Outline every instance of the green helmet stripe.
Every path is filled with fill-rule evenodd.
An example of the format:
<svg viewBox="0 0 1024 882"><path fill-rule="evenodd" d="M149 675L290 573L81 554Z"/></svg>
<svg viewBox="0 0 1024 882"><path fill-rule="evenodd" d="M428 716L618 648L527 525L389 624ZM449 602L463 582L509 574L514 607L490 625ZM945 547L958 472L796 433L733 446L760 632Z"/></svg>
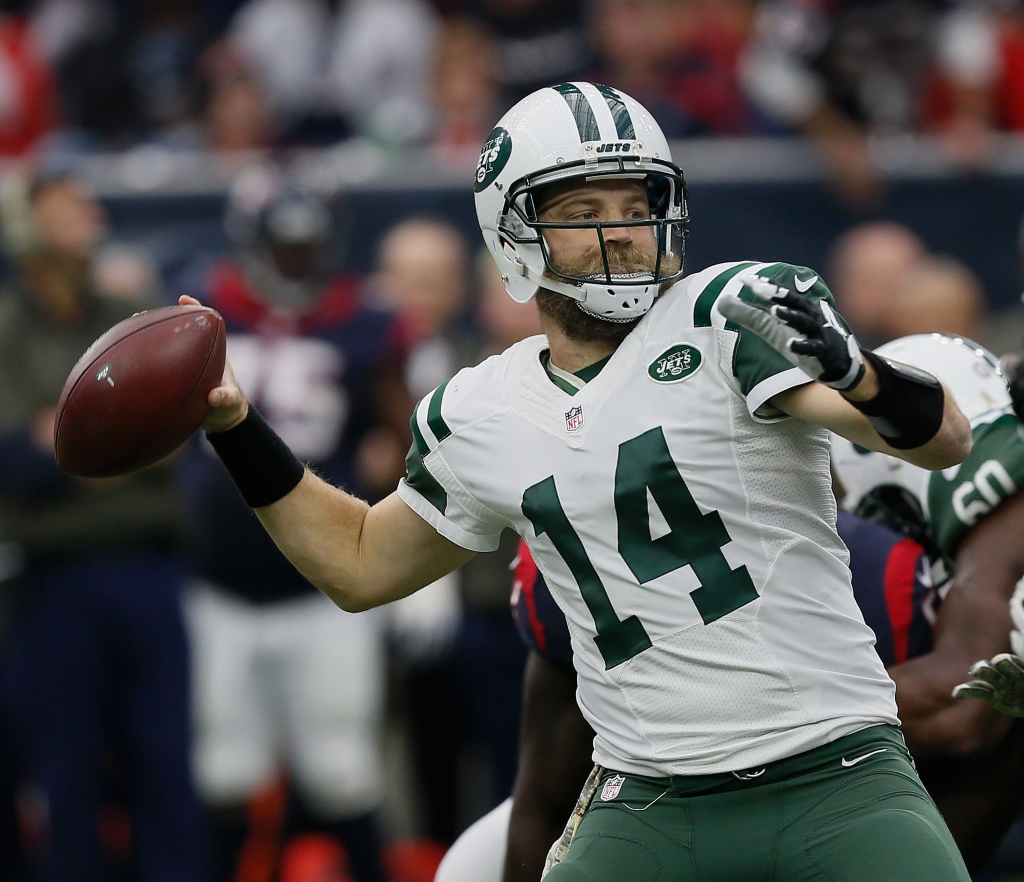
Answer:
<svg viewBox="0 0 1024 882"><path fill-rule="evenodd" d="M593 109L585 95L574 85L570 83L564 83L552 87L562 95L574 116L578 131L583 143L601 140L600 130Z"/></svg>
<svg viewBox="0 0 1024 882"><path fill-rule="evenodd" d="M595 84L595 86L605 99L614 120L619 140L635 140L636 137L632 120L627 107L619 94L607 86Z"/></svg>

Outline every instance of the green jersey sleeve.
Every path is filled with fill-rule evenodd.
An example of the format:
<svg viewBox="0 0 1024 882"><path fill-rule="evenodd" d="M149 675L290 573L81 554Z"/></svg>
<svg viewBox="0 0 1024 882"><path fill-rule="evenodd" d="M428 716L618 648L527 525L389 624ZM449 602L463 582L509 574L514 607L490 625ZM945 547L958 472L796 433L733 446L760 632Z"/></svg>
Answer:
<svg viewBox="0 0 1024 882"><path fill-rule="evenodd" d="M973 431L973 444L970 456L960 465L932 474L928 486L928 503L931 531L941 550L952 559L965 535L1003 501L1024 486L1024 428L1014 414L1007 409L991 421L976 426Z"/></svg>
<svg viewBox="0 0 1024 882"><path fill-rule="evenodd" d="M454 474L447 461L442 446L454 433L442 409L445 390L448 385L446 381L418 404L414 410L410 422L414 441L406 458L407 475L399 485L398 494L403 501L443 536L461 547L478 552L495 550L498 546L501 531L505 525L495 515L474 499Z"/></svg>
<svg viewBox="0 0 1024 882"><path fill-rule="evenodd" d="M737 332L738 336L733 353L732 370L752 415L763 420L777 419L782 414L765 402L774 395L812 380L757 334L731 322L725 322L725 329ZM744 273L751 273L814 300L827 302L848 331L848 326L838 313L832 293L814 270L785 263L763 264L745 262L731 266L709 280L696 302L694 314L695 325L712 324L711 306L727 288L746 302L757 302L753 294L746 286L729 283Z"/></svg>

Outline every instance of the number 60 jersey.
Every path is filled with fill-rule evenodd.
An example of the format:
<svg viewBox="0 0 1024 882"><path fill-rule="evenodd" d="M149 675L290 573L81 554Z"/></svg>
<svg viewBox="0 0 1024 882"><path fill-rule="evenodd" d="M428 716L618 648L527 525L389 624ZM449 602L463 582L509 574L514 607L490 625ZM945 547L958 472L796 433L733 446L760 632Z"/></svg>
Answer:
<svg viewBox="0 0 1024 882"><path fill-rule="evenodd" d="M715 306L721 293L742 293L738 275L750 271L818 298L832 296L811 270L780 264L740 263L713 267L679 282L660 299L592 379L580 388L546 368L546 338L534 337L452 378L420 403L411 419L415 441L399 496L442 535L469 550L492 550L506 526L524 537L570 627L580 707L596 733L594 760L616 770L651 776L707 774L756 768L878 723L898 724L892 683L873 649L874 639L854 600L845 547L835 531L836 508L830 485L827 431L782 415L765 403L775 394L810 381L757 337L727 324Z"/></svg>

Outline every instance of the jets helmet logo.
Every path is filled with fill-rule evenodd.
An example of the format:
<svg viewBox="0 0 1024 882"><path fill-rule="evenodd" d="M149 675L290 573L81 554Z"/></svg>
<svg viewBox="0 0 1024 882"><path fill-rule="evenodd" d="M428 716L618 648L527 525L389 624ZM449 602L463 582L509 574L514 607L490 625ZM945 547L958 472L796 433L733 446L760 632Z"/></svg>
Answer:
<svg viewBox="0 0 1024 882"><path fill-rule="evenodd" d="M499 126L492 130L482 148L475 173L474 186L475 192L480 192L488 187L507 164L512 148L511 138L507 130Z"/></svg>

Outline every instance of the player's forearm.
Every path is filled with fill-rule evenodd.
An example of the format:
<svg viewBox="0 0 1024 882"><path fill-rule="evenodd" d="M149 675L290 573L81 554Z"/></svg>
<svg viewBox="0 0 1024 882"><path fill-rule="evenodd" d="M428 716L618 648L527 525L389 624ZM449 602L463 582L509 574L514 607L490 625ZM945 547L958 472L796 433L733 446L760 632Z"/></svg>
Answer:
<svg viewBox="0 0 1024 882"><path fill-rule="evenodd" d="M227 469L246 503L255 510L272 539L298 570L343 609L355 612L399 599L449 573L472 557L472 553L443 538L393 493L373 507L316 477L300 462L254 408L248 407L227 365L224 385L210 393L211 414L205 423L208 439Z"/></svg>
<svg viewBox="0 0 1024 882"><path fill-rule="evenodd" d="M884 440L866 416L839 392L819 383L809 383L779 394L771 400L774 405L790 415L824 427L864 447L895 456L926 469L937 470L962 462L970 452L971 436L969 424L957 406L951 394L946 391L943 402L942 420L936 433L924 444L912 449L895 449Z"/></svg>
<svg viewBox="0 0 1024 882"><path fill-rule="evenodd" d="M370 587L361 576L362 566L360 539L370 507L364 502L326 483L307 470L298 486L278 502L254 510L263 526L282 552L303 576L345 610L354 611L377 605Z"/></svg>
<svg viewBox="0 0 1024 882"><path fill-rule="evenodd" d="M1008 601L1024 568L1019 558L1018 517L1024 509L1024 498L1013 498L968 534L958 550L955 575L936 621L934 646L931 652L888 670L897 685L897 701L905 735L912 746L923 753L961 756L992 747L1004 734L1011 721L982 700L956 701L951 694L953 688L964 681L973 663L1009 650L1010 619Z"/></svg>
<svg viewBox="0 0 1024 882"><path fill-rule="evenodd" d="M1012 723L1012 719L998 713L982 701L956 702L950 695L952 688L964 679L965 664L944 659L933 652L910 662L890 668L889 673L896 683L896 696L902 732L912 753L923 756L965 757L995 747Z"/></svg>
<svg viewBox="0 0 1024 882"><path fill-rule="evenodd" d="M355 613L405 597L458 568L474 555L443 538L394 493L372 506L326 483L307 470L299 484L278 502L256 509L257 515L277 545L301 573L344 610Z"/></svg>
<svg viewBox="0 0 1024 882"><path fill-rule="evenodd" d="M886 450L913 464L931 470L940 470L962 462L970 454L972 438L970 425L967 419L960 410L948 389L944 389L945 395L942 421L939 430L933 438L922 446L911 450L897 451L890 449Z"/></svg>

